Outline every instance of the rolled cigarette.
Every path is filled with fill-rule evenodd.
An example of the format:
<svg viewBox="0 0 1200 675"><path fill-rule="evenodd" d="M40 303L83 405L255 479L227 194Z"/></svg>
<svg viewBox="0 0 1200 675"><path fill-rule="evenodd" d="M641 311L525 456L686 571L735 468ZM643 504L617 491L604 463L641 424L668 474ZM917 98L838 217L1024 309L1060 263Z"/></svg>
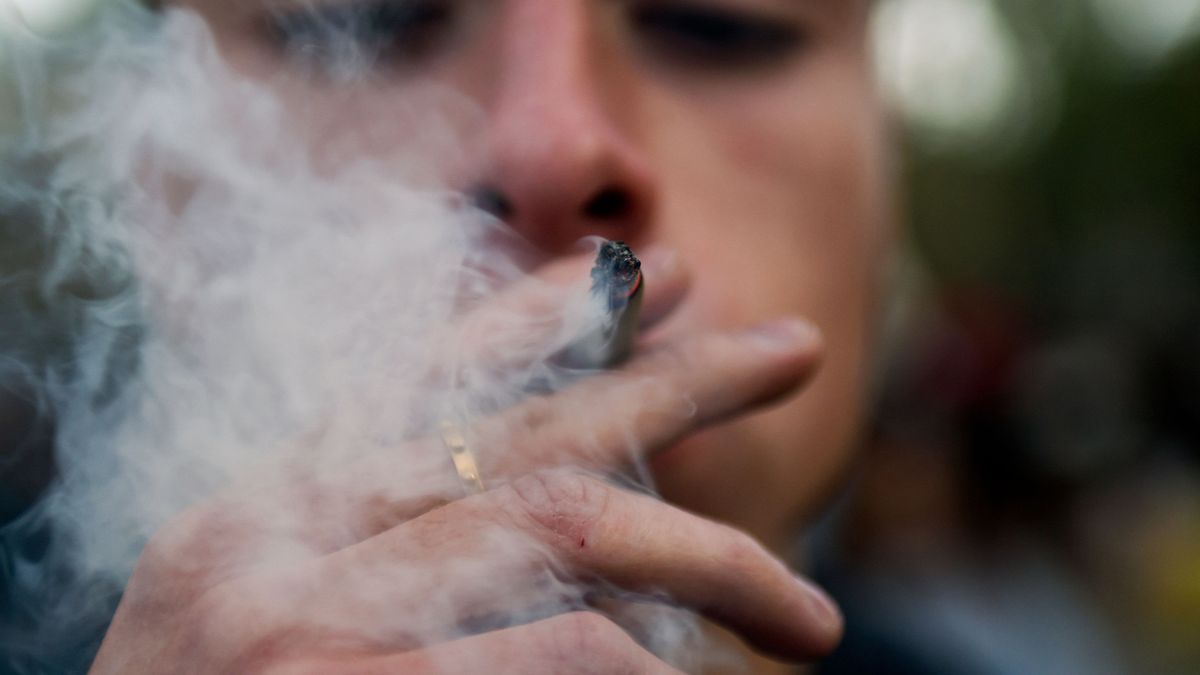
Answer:
<svg viewBox="0 0 1200 675"><path fill-rule="evenodd" d="M600 304L605 314L601 327L585 335L566 350L566 365L578 368L609 368L622 362L631 354L637 330L645 283L639 260L624 242L610 241L603 244L598 251L595 265L591 271L592 284L591 291L592 300Z"/></svg>
<svg viewBox="0 0 1200 675"><path fill-rule="evenodd" d="M598 251L596 264L593 268L591 274L593 280L592 293L606 299L611 322L606 341L606 345L599 358L601 367L610 367L626 359L631 354L637 329L645 284L640 262L626 243L617 241L604 243Z"/></svg>

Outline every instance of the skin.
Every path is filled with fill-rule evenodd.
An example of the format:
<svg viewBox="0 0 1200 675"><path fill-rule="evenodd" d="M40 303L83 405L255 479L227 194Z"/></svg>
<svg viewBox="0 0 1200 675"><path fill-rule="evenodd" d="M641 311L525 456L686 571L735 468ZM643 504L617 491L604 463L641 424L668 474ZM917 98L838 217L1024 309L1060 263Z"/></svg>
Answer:
<svg viewBox="0 0 1200 675"><path fill-rule="evenodd" d="M474 100L480 112L462 129L469 149L442 170L453 185L477 195L532 245L535 273L549 281L580 278L590 264L574 245L586 234L625 240L646 259L646 337L631 363L554 395L533 399L480 425L478 447L494 443L514 448L508 459L480 467L492 490L465 498L396 504L363 498L347 527L313 517L314 559L267 578L231 564L206 541L253 541L253 528L230 524L224 513L246 514L236 494L192 509L170 525L148 545L94 666L94 672L430 672L434 670L508 672L673 672L601 614L568 610L531 623L416 645L399 636L360 636L354 618L369 627L375 607L337 596L329 580L416 559L434 573L445 560L489 553L470 549L480 528L501 527L523 533L555 551L579 579L600 578L629 590L665 589L676 602L695 608L756 652L794 663L831 651L841 635L841 617L825 595L788 571L778 557L835 488L850 463L860 412L882 257L889 239L882 126L869 71L866 0L682 0L669 7L708 8L804 33L800 46L769 53L697 55L672 36L637 23L640 0L449 0L450 30L417 57L395 57L371 72L371 86L334 104L332 85L307 77L260 28L270 13L257 1L192 0L184 3L208 20L225 56L241 71L269 83L304 113L310 139L327 138L389 115L394 94L447 85ZM562 459L580 430L633 428L667 503L629 493L594 476L627 463L627 437L602 439L602 455ZM368 464L300 486L308 494L366 494L380 472ZM337 644L327 641L330 629L275 601L299 588L321 588L301 606L342 606ZM400 583L386 591L388 607L420 606L430 587ZM696 415L647 416L640 411L677 401L682 391L696 404ZM498 304L518 308L537 301L515 287ZM464 590L463 607L486 607L490 599ZM596 197L619 194L619 208L597 209ZM487 326L486 310L479 310L461 325ZM755 670L765 672L779 664L754 655ZM444 495L454 495L456 476L447 475ZM219 579L195 571L226 569Z"/></svg>

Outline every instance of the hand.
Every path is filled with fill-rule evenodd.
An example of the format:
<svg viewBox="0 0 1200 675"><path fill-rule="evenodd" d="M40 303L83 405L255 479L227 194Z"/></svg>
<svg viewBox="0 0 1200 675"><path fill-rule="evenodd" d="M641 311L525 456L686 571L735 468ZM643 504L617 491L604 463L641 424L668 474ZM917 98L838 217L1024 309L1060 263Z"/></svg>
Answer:
<svg viewBox="0 0 1200 675"><path fill-rule="evenodd" d="M412 442L402 455L438 457L416 491L394 463L397 452L371 456L331 474L281 470L268 490L261 485L195 506L160 531L143 553L92 669L98 673L264 672L278 673L469 672L675 672L606 616L588 610L597 595L666 599L703 613L769 654L794 661L812 658L833 649L841 631L840 617L827 599L743 533L614 485L602 477L629 464L631 446L650 454L709 424L745 413L795 390L815 367L818 345L811 331L793 320L738 334L703 335L657 346L619 370L586 379L557 394L532 398L477 425L472 434L474 448L503 448L504 452L478 454L488 492L455 500L462 492L439 439ZM673 305L670 283L660 283L663 295L647 298L648 308Z"/></svg>

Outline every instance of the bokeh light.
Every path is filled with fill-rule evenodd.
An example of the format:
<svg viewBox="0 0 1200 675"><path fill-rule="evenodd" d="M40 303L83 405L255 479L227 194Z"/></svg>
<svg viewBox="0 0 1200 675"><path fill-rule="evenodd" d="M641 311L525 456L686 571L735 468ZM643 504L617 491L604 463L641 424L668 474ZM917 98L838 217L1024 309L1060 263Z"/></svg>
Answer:
<svg viewBox="0 0 1200 675"><path fill-rule="evenodd" d="M1101 27L1122 53L1140 65L1151 65L1156 64L1193 39L1200 33L1200 0L1091 0L1095 14Z"/></svg>
<svg viewBox="0 0 1200 675"><path fill-rule="evenodd" d="M1010 145L1014 134L1030 122L1034 93L1028 71L1012 28L990 0L886 0L877 11L873 28L880 79L889 101L903 116L926 145L936 148L974 149L997 146L1003 138Z"/></svg>

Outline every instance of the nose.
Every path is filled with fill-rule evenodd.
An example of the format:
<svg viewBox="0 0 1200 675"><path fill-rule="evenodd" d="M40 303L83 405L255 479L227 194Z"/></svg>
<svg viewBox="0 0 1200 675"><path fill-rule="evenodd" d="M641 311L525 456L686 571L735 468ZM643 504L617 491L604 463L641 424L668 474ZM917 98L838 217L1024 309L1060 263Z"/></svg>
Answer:
<svg viewBox="0 0 1200 675"><path fill-rule="evenodd" d="M591 234L635 243L643 237L654 207L656 189L645 152L633 134L634 120L629 104L631 81L618 60L606 58L614 48L594 24L587 3L576 0L508 0L496 30L492 80L485 97L486 122L471 194L477 205L505 221L539 249L553 254L569 250L580 238Z"/></svg>

